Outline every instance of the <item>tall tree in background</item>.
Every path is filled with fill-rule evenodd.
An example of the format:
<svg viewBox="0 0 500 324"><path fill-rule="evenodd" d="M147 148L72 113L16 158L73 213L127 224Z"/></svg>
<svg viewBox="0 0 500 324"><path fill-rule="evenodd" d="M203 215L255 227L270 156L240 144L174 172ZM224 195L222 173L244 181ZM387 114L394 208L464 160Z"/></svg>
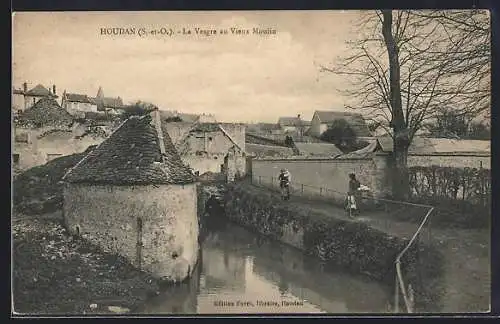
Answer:
<svg viewBox="0 0 500 324"><path fill-rule="evenodd" d="M349 43L351 51L349 55L341 59L341 64L331 67L323 66L321 70L345 76L351 87L340 91L353 101L348 107L361 110L366 117L377 121L388 130L393 139L394 148L393 159L395 170L393 193L397 198L407 199L409 191L407 169L407 161L408 149L414 136L427 121L433 120L441 107L455 107L462 112L468 112L477 114L489 109L490 37L489 12L480 10L444 11L381 10L365 14L360 21L357 30L358 39Z"/></svg>

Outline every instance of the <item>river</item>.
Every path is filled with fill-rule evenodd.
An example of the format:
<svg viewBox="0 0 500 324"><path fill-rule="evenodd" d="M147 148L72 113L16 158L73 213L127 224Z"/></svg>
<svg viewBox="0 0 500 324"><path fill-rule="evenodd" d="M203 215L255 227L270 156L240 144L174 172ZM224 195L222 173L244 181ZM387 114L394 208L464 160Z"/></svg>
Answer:
<svg viewBox="0 0 500 324"><path fill-rule="evenodd" d="M387 313L392 296L386 287L372 280L340 271L324 270L319 260L306 256L301 252L278 242L270 240L233 224L223 224L208 232L201 245L200 261L191 280L168 289L152 299L135 312L141 314L218 314L271 313Z"/></svg>

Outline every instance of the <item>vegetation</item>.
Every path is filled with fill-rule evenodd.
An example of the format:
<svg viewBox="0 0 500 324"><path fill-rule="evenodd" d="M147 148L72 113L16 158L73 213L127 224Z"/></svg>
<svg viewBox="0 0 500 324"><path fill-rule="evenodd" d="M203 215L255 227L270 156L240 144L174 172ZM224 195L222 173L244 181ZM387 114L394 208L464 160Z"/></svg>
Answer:
<svg viewBox="0 0 500 324"><path fill-rule="evenodd" d="M321 136L321 140L331 143L335 144L343 153L347 153L361 149L369 144L365 141L359 141L355 131L345 119L336 119Z"/></svg>
<svg viewBox="0 0 500 324"><path fill-rule="evenodd" d="M446 226L456 226L469 228L486 227L490 226L491 212L491 171L486 169L440 167L437 166L433 167L409 167L411 195L411 200L417 202L429 204L436 206L435 215L432 221L436 221Z"/></svg>
<svg viewBox="0 0 500 324"><path fill-rule="evenodd" d="M464 139L468 139L489 140L491 136L489 128L483 123L473 121L474 116L469 114L459 112L453 109L446 108L441 110L436 115L434 123L430 123L426 126L432 137L434 137Z"/></svg>

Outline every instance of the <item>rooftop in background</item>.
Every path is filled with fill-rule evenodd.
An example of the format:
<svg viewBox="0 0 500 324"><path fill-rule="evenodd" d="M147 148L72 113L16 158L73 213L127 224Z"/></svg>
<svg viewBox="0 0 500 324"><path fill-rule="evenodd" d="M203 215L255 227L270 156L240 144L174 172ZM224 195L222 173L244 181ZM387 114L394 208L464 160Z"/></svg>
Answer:
<svg viewBox="0 0 500 324"><path fill-rule="evenodd" d="M68 93L64 92L63 95L63 100L66 100L70 102L90 103L94 103L95 102L91 98L86 95L73 93Z"/></svg>
<svg viewBox="0 0 500 324"><path fill-rule="evenodd" d="M40 83L33 88L24 93L26 95L38 97L50 97L57 98L58 96L54 94L49 90L42 85Z"/></svg>
<svg viewBox="0 0 500 324"><path fill-rule="evenodd" d="M296 141L295 145L299 151L300 155L313 156L328 156L333 157L338 156L342 154L341 150L337 148L335 144L319 143L297 143Z"/></svg>
<svg viewBox="0 0 500 324"><path fill-rule="evenodd" d="M189 169L181 160L169 136L163 121L159 123L163 137L158 133L156 121L156 110L143 116L134 116L129 118L119 127L103 142L83 159L71 170L65 176L63 180L69 182L99 184L130 185L165 184L183 184L195 182ZM162 143L166 152L162 155Z"/></svg>
<svg viewBox="0 0 500 324"><path fill-rule="evenodd" d="M433 138L415 137L412 142L409 149L409 153L419 154L434 153L449 153L447 154L456 153L491 153L491 141L479 140L460 140L441 138ZM393 142L390 136L377 137L382 152L393 152Z"/></svg>
<svg viewBox="0 0 500 324"><path fill-rule="evenodd" d="M50 97L43 97L31 107L19 115L16 119L16 123L28 126L42 127L45 126L70 126L73 122L73 117L64 109L58 104L56 100Z"/></svg>
<svg viewBox="0 0 500 324"><path fill-rule="evenodd" d="M296 126L294 127L303 126L310 126L311 122L306 120L299 119L298 117L279 117L278 124L282 126Z"/></svg>

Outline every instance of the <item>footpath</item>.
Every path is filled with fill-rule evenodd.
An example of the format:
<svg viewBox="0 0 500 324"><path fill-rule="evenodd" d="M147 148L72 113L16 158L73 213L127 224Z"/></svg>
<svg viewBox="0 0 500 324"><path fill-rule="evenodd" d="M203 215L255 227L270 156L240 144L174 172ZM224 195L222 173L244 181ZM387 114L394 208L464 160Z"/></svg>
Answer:
<svg viewBox="0 0 500 324"><path fill-rule="evenodd" d="M432 213L431 215L429 227L423 229L421 236L421 241L433 245L443 254L445 265L443 283L445 294L442 298L443 308L440 312L451 313L478 312L488 312L490 308L491 282L490 267L490 231L486 229L469 229L437 227L432 225ZM394 236L411 239L420 224L404 221L394 220L394 215L382 212L363 212L352 220L343 209L324 201L313 200L306 197L292 196L288 203L294 206L310 209L330 217L334 217L355 222L363 222L372 227ZM258 187L263 190L267 190L273 195L280 195L276 191L268 188ZM427 212L422 209L421 220ZM400 214L406 211L401 209Z"/></svg>

